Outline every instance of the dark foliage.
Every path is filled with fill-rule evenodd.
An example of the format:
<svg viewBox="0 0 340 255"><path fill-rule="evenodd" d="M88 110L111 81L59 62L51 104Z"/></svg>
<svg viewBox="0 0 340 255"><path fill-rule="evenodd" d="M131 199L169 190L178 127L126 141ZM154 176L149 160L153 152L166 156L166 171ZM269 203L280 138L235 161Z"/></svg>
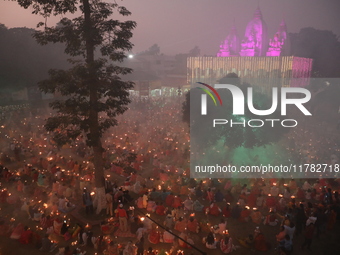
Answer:
<svg viewBox="0 0 340 255"><path fill-rule="evenodd" d="M311 58L313 59L313 76L316 77L328 78L333 77L340 77L340 43L337 37L333 32L324 30L318 30L310 27L301 29L299 33L290 33L291 45L291 51L292 55L300 57Z"/></svg>

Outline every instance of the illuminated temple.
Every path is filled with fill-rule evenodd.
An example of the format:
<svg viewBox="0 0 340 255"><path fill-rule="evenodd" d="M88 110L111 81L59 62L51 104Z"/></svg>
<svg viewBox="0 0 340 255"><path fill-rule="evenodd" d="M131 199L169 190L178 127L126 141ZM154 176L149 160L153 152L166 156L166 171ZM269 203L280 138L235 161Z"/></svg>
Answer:
<svg viewBox="0 0 340 255"><path fill-rule="evenodd" d="M222 43L216 57L188 57L187 62L188 73L187 76L189 84L200 82L214 84L229 73L235 73L245 82L249 81L257 83L265 90L274 86L295 86L302 87L308 85L311 74L312 66L312 59L292 56L289 55L289 43L287 35L287 27L284 21L281 22L277 31L270 39L267 30L267 25L263 19L261 11L258 7L254 13L253 19L247 25L243 39L239 37L234 23L230 32ZM281 77L280 84L276 84Z"/></svg>

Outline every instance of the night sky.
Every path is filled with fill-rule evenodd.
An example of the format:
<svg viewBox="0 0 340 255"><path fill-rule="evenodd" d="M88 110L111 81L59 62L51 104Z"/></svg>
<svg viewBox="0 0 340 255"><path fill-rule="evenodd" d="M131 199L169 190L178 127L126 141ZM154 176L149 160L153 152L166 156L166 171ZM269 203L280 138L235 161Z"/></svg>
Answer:
<svg viewBox="0 0 340 255"><path fill-rule="evenodd" d="M308 27L325 30L330 30L340 36L340 0L334 0L173 0L169 1L161 0L117 0L118 4L125 6L133 13L129 18L136 21L138 25L134 32L133 42L135 45L134 54L147 49L156 42L161 47L161 53L168 54L186 53L196 45L200 47L202 55L215 55L222 40L228 35L234 19L239 35L243 38L246 25L252 18L255 10L259 4L264 19L268 27L269 37L273 37L282 19L286 21L288 32L298 32L301 28ZM31 14L29 10L22 9L15 1L6 1L0 0L0 23L5 24L8 28L17 27L25 27L34 28L42 18ZM57 17L48 21L48 25L53 25L58 21Z"/></svg>

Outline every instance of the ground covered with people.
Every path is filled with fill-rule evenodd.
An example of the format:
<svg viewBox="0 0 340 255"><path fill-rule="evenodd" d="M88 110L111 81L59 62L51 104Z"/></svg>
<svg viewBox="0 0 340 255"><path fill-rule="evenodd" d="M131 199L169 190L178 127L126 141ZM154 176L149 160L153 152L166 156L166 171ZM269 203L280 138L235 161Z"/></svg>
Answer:
<svg viewBox="0 0 340 255"><path fill-rule="evenodd" d="M186 123L181 122L181 109L177 99L159 99L146 102L141 101L130 106L130 110L120 119L120 125L112 129L104 139L105 151L105 209L97 213L98 199L94 182L92 153L81 136L69 146L58 147L43 128L44 120L50 113L41 109L33 114L26 110L9 112L0 129L2 150L0 172L1 179L0 198L0 255L21 254L43 254L50 253L63 255L74 254L105 254L113 255L168 254L184 255L199 254L285 254L340 254L340 219L339 179L278 179L274 178L240 179L191 179L189 169L189 131ZM337 144L333 141L318 139L318 143L326 142L324 146L300 142L294 149L302 161L313 161L318 148L328 148L321 156L331 164L337 164L339 155ZM286 144L299 135L294 131L281 143Z"/></svg>

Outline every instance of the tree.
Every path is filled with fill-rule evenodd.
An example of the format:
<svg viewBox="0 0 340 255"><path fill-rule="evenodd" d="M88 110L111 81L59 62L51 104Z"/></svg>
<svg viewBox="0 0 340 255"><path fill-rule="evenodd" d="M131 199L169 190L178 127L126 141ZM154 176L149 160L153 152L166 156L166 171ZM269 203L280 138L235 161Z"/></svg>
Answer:
<svg viewBox="0 0 340 255"><path fill-rule="evenodd" d="M133 21L120 22L109 18L115 11L126 17L131 14L126 8L115 3L111 4L97 0L17 0L23 8L33 7L33 13L42 15L46 17L74 12L80 10L82 15L73 19L62 18L57 26L48 27L45 23L41 22L37 26L44 26L44 30L36 32L34 36L40 44L55 43L65 43L65 53L76 58L71 60L72 68L68 70L49 70L49 78L39 83L40 89L46 93L52 93L59 92L65 99L54 101L50 106L57 112L55 116L48 118L45 127L47 131L53 131L55 141L61 145L69 142L84 134L86 138L86 144L93 149L93 161L95 168L95 175L96 197L94 202L97 206L97 213L99 213L105 204L103 150L101 139L103 133L113 126L117 125L116 116L125 112L130 101L128 90L134 87L132 82L122 80L121 76L132 72L131 69L112 64L110 60L116 62L122 62L126 56L126 52L131 51L133 44L129 41L132 36L132 31L137 24ZM99 51L101 58L95 58L95 53Z"/></svg>
<svg viewBox="0 0 340 255"><path fill-rule="evenodd" d="M340 103L339 99L340 91L340 85L337 79L327 79L327 81L322 79L316 79L312 80L311 89L314 93L310 103L310 108L314 120L316 117L316 124L321 122L325 122L335 127L335 126L339 120L339 115ZM312 90L315 89L315 91Z"/></svg>
<svg viewBox="0 0 340 255"><path fill-rule="evenodd" d="M158 44L153 44L153 45L149 47L149 49L142 52L138 53L138 55L159 55L160 53L160 46L159 48Z"/></svg>
<svg viewBox="0 0 340 255"><path fill-rule="evenodd" d="M339 77L340 69L340 43L337 37L333 32L324 30L319 30L310 27L306 28L302 28L299 33L290 33L291 45L291 51L292 55L300 57L311 58L313 59L313 77L322 77L326 78L335 77Z"/></svg>
<svg viewBox="0 0 340 255"><path fill-rule="evenodd" d="M194 48L189 51L188 56L191 57L196 57L200 56L200 48L197 46L194 47Z"/></svg>
<svg viewBox="0 0 340 255"><path fill-rule="evenodd" d="M20 27L7 29L4 25L0 24L0 54L1 58L0 65L0 104L7 104L12 101L11 93L26 88L31 91L36 89L38 81L46 78L48 70L52 68L66 68L70 66L67 60L68 56L64 53L63 44L51 44L43 46L39 45L32 36L35 31L34 29L24 28ZM32 104L38 102L39 97L32 97L32 93L29 98Z"/></svg>

